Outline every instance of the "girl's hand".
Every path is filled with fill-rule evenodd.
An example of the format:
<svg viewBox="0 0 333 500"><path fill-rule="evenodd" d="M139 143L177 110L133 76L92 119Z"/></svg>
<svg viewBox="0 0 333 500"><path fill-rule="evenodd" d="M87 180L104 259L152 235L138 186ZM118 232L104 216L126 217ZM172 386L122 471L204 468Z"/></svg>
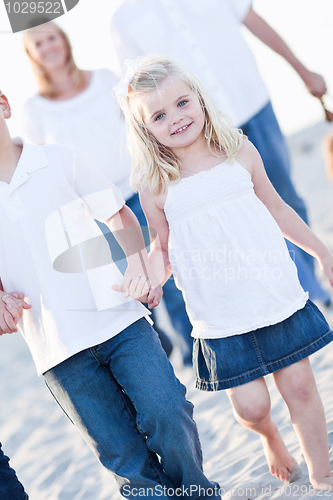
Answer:
<svg viewBox="0 0 333 500"><path fill-rule="evenodd" d="M160 285L156 286L158 287L152 288L150 290L148 296L148 305L149 309L151 309L157 306L160 302L162 298L163 294L162 286Z"/></svg>
<svg viewBox="0 0 333 500"><path fill-rule="evenodd" d="M331 286L333 289L333 256L329 251L323 258L319 259L319 263L323 273L328 279Z"/></svg>

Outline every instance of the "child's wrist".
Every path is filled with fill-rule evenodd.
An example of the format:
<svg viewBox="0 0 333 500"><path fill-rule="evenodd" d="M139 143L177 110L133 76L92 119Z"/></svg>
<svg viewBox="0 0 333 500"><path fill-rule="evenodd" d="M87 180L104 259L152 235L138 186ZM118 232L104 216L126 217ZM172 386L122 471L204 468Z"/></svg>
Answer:
<svg viewBox="0 0 333 500"><path fill-rule="evenodd" d="M328 248L325 248L321 253L317 255L317 259L320 263L325 262L325 260L332 258L332 255Z"/></svg>

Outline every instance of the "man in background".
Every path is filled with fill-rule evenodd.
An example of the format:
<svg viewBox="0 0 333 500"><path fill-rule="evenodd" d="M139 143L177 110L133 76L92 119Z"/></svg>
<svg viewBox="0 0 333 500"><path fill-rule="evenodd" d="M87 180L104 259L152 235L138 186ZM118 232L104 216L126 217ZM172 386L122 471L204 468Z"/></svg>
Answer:
<svg viewBox="0 0 333 500"><path fill-rule="evenodd" d="M268 91L260 75L252 53L245 41L240 29L242 24L271 49L282 56L295 70L303 80L309 92L316 97L322 96L326 91L324 79L319 75L308 70L296 57L287 45L265 20L254 11L251 0L138 0L125 0L112 16L112 36L121 67L125 59L131 59L153 52L163 54L173 58L185 66L200 79L223 112L231 117L233 126L241 128L258 150L262 158L269 178L282 199L287 203L308 223L306 206L295 190L290 175L290 161L285 139L282 134L271 104ZM332 302L329 293L322 289L315 276L313 258L287 240L288 247L297 267L300 281L304 289L308 291L311 299L328 305Z"/></svg>

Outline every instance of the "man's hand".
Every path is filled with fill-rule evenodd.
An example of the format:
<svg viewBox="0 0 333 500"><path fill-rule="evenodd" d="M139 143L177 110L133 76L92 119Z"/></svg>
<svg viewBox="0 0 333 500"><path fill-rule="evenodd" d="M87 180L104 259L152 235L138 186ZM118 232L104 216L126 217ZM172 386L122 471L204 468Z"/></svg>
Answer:
<svg viewBox="0 0 333 500"><path fill-rule="evenodd" d="M30 309L32 306L25 302L23 293L19 292L13 292L9 294L4 292L0 291L0 336L4 334L9 333L17 332L18 330L16 325L20 318L22 317L24 309Z"/></svg>
<svg viewBox="0 0 333 500"><path fill-rule="evenodd" d="M326 82L325 84L324 78L320 75L313 72L307 70L302 76L304 82L306 87L310 94L314 96L319 98L323 96L327 91Z"/></svg>

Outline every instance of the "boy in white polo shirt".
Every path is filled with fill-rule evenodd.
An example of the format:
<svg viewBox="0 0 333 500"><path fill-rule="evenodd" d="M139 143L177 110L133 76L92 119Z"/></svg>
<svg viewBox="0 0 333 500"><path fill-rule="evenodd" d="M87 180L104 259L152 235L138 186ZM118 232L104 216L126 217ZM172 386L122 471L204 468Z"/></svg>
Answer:
<svg viewBox="0 0 333 500"><path fill-rule="evenodd" d="M185 389L176 378L156 335L146 318L148 311L139 303L112 290L110 285L122 282L122 276L111 259L107 244L93 218L107 223L112 230L118 230L119 241L130 239L129 244L122 244L129 261L125 276L129 280L139 272L141 259L147 258L139 242L133 244L128 226L138 226L138 222L124 203L119 190L98 172L92 169L71 149L60 145L34 146L10 137L5 121L12 114L6 97L2 94L0 98L0 215L1 219L0 274L5 290L22 290L32 306L19 321L19 328L30 348L39 374L43 376L52 394L65 413L78 428L103 465L113 473L122 494L128 498L146 495L167 499L165 486L181 497L219 498L217 485L206 478L202 470L202 456L196 426L192 418L193 405L185 399ZM153 307L160 299L160 291L158 286L148 297ZM138 292L148 294L138 283Z"/></svg>

